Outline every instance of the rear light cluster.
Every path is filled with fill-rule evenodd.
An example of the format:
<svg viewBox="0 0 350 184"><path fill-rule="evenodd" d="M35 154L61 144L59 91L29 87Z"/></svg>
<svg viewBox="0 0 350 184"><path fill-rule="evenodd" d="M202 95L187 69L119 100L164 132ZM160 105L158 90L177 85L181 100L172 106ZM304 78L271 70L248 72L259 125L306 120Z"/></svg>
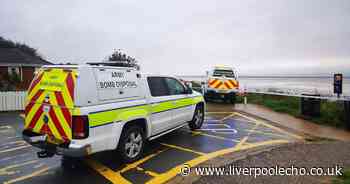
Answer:
<svg viewBox="0 0 350 184"><path fill-rule="evenodd" d="M75 139L83 139L88 137L89 135L89 125L88 116L73 116L72 119L72 138Z"/></svg>

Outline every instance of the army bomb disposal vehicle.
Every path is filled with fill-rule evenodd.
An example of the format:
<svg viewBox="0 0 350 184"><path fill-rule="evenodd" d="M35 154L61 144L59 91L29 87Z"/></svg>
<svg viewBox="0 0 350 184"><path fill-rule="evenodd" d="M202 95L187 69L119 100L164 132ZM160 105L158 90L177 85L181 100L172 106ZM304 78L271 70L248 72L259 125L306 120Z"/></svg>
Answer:
<svg viewBox="0 0 350 184"><path fill-rule="evenodd" d="M228 101L234 104L236 100L236 94L238 93L239 87L238 77L236 72L235 71L232 67L222 66L216 66L211 69L211 70L207 72L207 81L204 86L204 94L206 99L210 98L223 99L224 101Z"/></svg>
<svg viewBox="0 0 350 184"><path fill-rule="evenodd" d="M191 129L199 129L204 121L205 104L202 95L194 91L182 83L176 78L168 76L144 75L140 74L138 70L128 67L119 67L103 65L61 65L45 66L38 71L29 88L25 110L25 124L23 134L23 139L32 145L43 149L37 153L40 158L49 157L55 154L62 155L66 158L79 157L107 150L116 150L121 159L128 163L140 158L147 140L151 140L188 124Z"/></svg>

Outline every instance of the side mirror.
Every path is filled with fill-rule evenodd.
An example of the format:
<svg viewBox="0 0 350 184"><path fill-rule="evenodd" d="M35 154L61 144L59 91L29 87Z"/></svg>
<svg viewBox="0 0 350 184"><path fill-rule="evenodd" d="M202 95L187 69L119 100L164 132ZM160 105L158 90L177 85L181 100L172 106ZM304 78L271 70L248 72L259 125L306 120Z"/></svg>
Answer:
<svg viewBox="0 0 350 184"><path fill-rule="evenodd" d="M185 91L187 95L188 94L192 94L193 92L192 88L187 87Z"/></svg>
<svg viewBox="0 0 350 184"><path fill-rule="evenodd" d="M185 83L186 88L185 89L185 94L192 94L193 93L192 86L191 84L193 83L187 84L189 83Z"/></svg>

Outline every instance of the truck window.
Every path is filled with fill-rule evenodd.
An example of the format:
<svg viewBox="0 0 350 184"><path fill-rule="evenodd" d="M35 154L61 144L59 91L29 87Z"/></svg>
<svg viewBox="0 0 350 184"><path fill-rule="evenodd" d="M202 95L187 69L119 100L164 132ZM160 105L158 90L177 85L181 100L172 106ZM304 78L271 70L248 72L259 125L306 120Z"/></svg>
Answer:
<svg viewBox="0 0 350 184"><path fill-rule="evenodd" d="M183 85L178 81L176 79L170 78L165 78L165 80L167 84L168 90L169 88L170 95L176 95L183 94L185 93L185 89Z"/></svg>
<svg viewBox="0 0 350 184"><path fill-rule="evenodd" d="M170 94L168 90L168 88L165 81L164 77L148 77L147 79L151 94L153 97L162 96L166 96Z"/></svg>
<svg viewBox="0 0 350 184"><path fill-rule="evenodd" d="M234 72L231 70L214 70L213 76L219 77L224 76L230 78L235 78Z"/></svg>

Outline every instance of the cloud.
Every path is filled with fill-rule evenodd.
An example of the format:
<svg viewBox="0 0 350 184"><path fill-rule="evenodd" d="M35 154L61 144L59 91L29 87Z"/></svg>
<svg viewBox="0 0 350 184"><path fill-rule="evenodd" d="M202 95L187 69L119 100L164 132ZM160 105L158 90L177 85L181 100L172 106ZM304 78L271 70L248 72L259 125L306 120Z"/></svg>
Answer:
<svg viewBox="0 0 350 184"><path fill-rule="evenodd" d="M350 33L350 2L346 0L313 0L305 1L301 0L227 1L187 1L183 0L171 1L152 0L148 1L123 0L87 1L78 0L73 1L3 0L0 9L0 35L18 41L23 41L39 49L42 54L48 59L55 62L69 61L82 63L86 61L100 61L114 50L119 48L138 59L145 71L153 73L182 74L202 74L211 66L217 64L234 65L240 73L252 75L256 74L295 73L302 71L306 73L325 73L332 64L332 70L350 71Z"/></svg>

